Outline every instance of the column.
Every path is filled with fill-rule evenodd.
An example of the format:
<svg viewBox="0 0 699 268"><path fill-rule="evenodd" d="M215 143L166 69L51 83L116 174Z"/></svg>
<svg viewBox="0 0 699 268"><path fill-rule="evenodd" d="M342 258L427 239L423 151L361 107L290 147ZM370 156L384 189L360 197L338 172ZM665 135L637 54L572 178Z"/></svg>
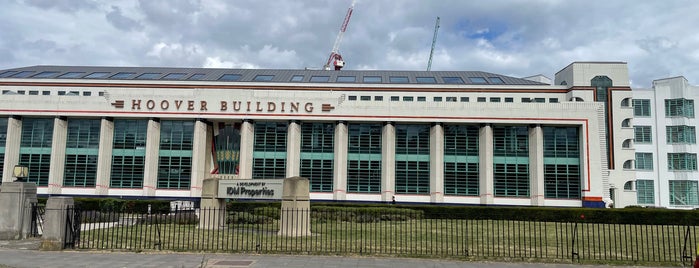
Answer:
<svg viewBox="0 0 699 268"><path fill-rule="evenodd" d="M346 200L347 178L347 169L348 137L348 130L347 123L343 121L339 121L336 126L334 136L334 177L333 188L334 200Z"/></svg>
<svg viewBox="0 0 699 268"><path fill-rule="evenodd" d="M3 171L2 182L12 182L16 179L13 176L13 172L14 166L19 163L19 158L21 138L22 125L22 121L21 117L17 116L11 116L8 120L8 125L5 149L5 157L3 165Z"/></svg>
<svg viewBox="0 0 699 268"><path fill-rule="evenodd" d="M382 180L381 184L382 194L382 201L387 202L391 201L395 193L395 127L393 122L386 122L382 130Z"/></svg>
<svg viewBox="0 0 699 268"><path fill-rule="evenodd" d="M160 119L156 118L151 118L148 123L146 146L146 150L144 170L143 195L146 196L155 196L155 191L157 187L157 180L159 161L160 128Z"/></svg>
<svg viewBox="0 0 699 268"><path fill-rule="evenodd" d="M492 126L489 124L485 124L480 127L479 134L480 147L479 148L479 166L480 172L479 191L481 199L481 204L492 204L494 197L493 193L494 189L493 155L493 135Z"/></svg>
<svg viewBox="0 0 699 268"><path fill-rule="evenodd" d="M65 164L65 160L67 136L67 129L68 125L66 117L56 117L54 120L54 128L52 136L52 149L50 159L50 166L48 186L48 194L61 194L61 190L63 183Z"/></svg>
<svg viewBox="0 0 699 268"><path fill-rule="evenodd" d="M252 179L252 173L254 142L254 123L250 120L244 120L241 126L240 134L241 136L240 150L239 167L239 179Z"/></svg>
<svg viewBox="0 0 699 268"><path fill-rule="evenodd" d="M443 193L444 185L444 130L441 123L433 123L430 132L430 202L435 203L440 203L444 201L444 191Z"/></svg>
<svg viewBox="0 0 699 268"><path fill-rule="evenodd" d="M286 177L288 178L298 176L300 175L300 163L301 131L301 127L299 121L295 120L291 120L289 124L287 132L287 150Z"/></svg>
<svg viewBox="0 0 699 268"><path fill-rule="evenodd" d="M102 118L101 121L100 135L96 181L96 195L108 195L108 191L110 184L112 158L114 134L114 123L112 118Z"/></svg>
<svg viewBox="0 0 699 268"><path fill-rule="evenodd" d="M530 186L531 206L544 206L544 174L543 133L541 125L534 125L529 127L529 155L530 177Z"/></svg>
<svg viewBox="0 0 699 268"><path fill-rule="evenodd" d="M210 169L207 165L209 162L207 157L211 147L211 141L212 139L208 132L210 127L206 121L200 119L195 121L194 128L193 137L192 162L190 196L195 197L200 197L202 193L202 188L203 180L206 179Z"/></svg>

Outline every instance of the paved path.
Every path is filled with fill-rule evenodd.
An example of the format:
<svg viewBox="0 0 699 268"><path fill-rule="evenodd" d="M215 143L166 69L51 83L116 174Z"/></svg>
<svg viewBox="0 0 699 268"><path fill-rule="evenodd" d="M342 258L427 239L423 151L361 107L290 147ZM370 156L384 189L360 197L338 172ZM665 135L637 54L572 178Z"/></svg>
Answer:
<svg viewBox="0 0 699 268"><path fill-rule="evenodd" d="M472 262L432 259L353 257L282 255L228 254L164 253L157 252L147 253L91 251L70 251L50 252L36 250L38 240L33 241L0 241L0 266L19 268L24 267L87 267L110 268L135 267L216 268L270 268L274 267L307 268L371 267L384 268L396 268L455 267L472 268L480 267L489 268L532 268L536 267L555 268L563 268L584 267L591 268L607 266L598 266L559 264L482 262Z"/></svg>

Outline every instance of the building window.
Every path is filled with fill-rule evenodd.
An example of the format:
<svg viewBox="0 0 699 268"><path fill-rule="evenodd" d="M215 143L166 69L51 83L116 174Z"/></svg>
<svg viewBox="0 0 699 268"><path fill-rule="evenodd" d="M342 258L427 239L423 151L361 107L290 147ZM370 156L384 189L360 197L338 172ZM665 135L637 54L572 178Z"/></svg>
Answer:
<svg viewBox="0 0 699 268"><path fill-rule="evenodd" d="M622 148L627 149L633 148L632 147L632 139L628 139L624 140L622 144Z"/></svg>
<svg viewBox="0 0 699 268"><path fill-rule="evenodd" d="M513 98L511 97L507 97L503 100L507 103L513 103Z"/></svg>
<svg viewBox="0 0 699 268"><path fill-rule="evenodd" d="M338 76L336 80L336 82L349 83L351 83L356 82L356 77L354 76Z"/></svg>
<svg viewBox="0 0 699 268"><path fill-rule="evenodd" d="M495 126L493 129L493 148L494 188L494 195L500 197L529 197L530 180L529 177L529 148L528 127L524 126Z"/></svg>
<svg viewBox="0 0 699 268"><path fill-rule="evenodd" d="M444 126L444 195L472 196L479 196L479 127L466 125L452 125L448 124Z"/></svg>
<svg viewBox="0 0 699 268"><path fill-rule="evenodd" d="M348 124L347 173L347 193L381 193L382 153L382 128L381 124Z"/></svg>
<svg viewBox="0 0 699 268"><path fill-rule="evenodd" d="M310 82L328 82L329 80L329 76L312 76L310 80Z"/></svg>
<svg viewBox="0 0 699 268"><path fill-rule="evenodd" d="M628 170L634 169L633 168L633 162L635 161L630 160L626 160L623 164L623 169Z"/></svg>
<svg viewBox="0 0 699 268"><path fill-rule="evenodd" d="M469 102L469 97L460 97L460 102Z"/></svg>
<svg viewBox="0 0 699 268"><path fill-rule="evenodd" d="M501 98L497 97L491 97L490 100L490 102L501 102Z"/></svg>
<svg viewBox="0 0 699 268"><path fill-rule="evenodd" d="M627 118L623 120L621 124L622 127L627 128L631 127L631 119L629 118Z"/></svg>
<svg viewBox="0 0 699 268"><path fill-rule="evenodd" d="M631 99L632 98L626 98L621 101L621 107L627 107L625 108L631 107L632 102Z"/></svg>
<svg viewBox="0 0 699 268"><path fill-rule="evenodd" d="M406 84L409 83L408 77L406 76L390 76L389 78L389 82L392 83L402 83Z"/></svg>
<svg viewBox="0 0 699 268"><path fill-rule="evenodd" d="M631 191L633 190L633 181L627 181L624 185L624 190Z"/></svg>
<svg viewBox="0 0 699 268"><path fill-rule="evenodd" d="M639 204L655 204L654 191L654 180L646 180L636 179L637 202Z"/></svg>
<svg viewBox="0 0 699 268"><path fill-rule="evenodd" d="M544 144L544 178L545 198L570 199L580 199L582 188L580 169L580 142L579 131L577 127L542 127Z"/></svg>
<svg viewBox="0 0 699 268"><path fill-rule="evenodd" d="M477 100L477 102L486 102L486 98L484 97L478 97Z"/></svg>
<svg viewBox="0 0 699 268"><path fill-rule="evenodd" d="M222 81L238 81L242 76L243 75L237 74L224 74L217 80Z"/></svg>
<svg viewBox="0 0 699 268"><path fill-rule="evenodd" d="M633 115L639 117L650 117L650 100L644 99L635 99L632 101L633 105Z"/></svg>
<svg viewBox="0 0 699 268"><path fill-rule="evenodd" d="M382 80L381 76L364 76L363 78L363 82L366 83L381 83L382 81Z"/></svg>
<svg viewBox="0 0 699 268"><path fill-rule="evenodd" d="M651 153L637 153L639 152L635 153L635 166L636 170L653 170L653 154Z"/></svg>
<svg viewBox="0 0 699 268"><path fill-rule="evenodd" d="M697 171L697 153L668 153L668 169L672 171Z"/></svg>
<svg viewBox="0 0 699 268"><path fill-rule="evenodd" d="M442 97L433 97L433 101L436 102L442 102Z"/></svg>
<svg viewBox="0 0 699 268"><path fill-rule="evenodd" d="M395 153L395 192L398 194L430 194L430 126L413 124L408 125L398 124L395 128Z"/></svg>
<svg viewBox="0 0 699 268"><path fill-rule="evenodd" d="M455 97L446 97L446 102L457 102L457 98Z"/></svg>
<svg viewBox="0 0 699 268"><path fill-rule="evenodd" d="M275 75L258 75L254 77L253 81L259 81L268 82L273 80L274 76Z"/></svg>
<svg viewBox="0 0 699 268"><path fill-rule="evenodd" d="M355 101L357 100L357 96L351 95L349 97L348 95L348 100L351 101Z"/></svg>
<svg viewBox="0 0 699 268"><path fill-rule="evenodd" d="M114 134L112 156L112 169L111 174L110 187L115 188L143 188L143 183L148 125L148 120L117 120L114 121Z"/></svg>
<svg viewBox="0 0 699 268"><path fill-rule="evenodd" d="M411 102L415 99L411 96L404 96L403 99L403 101Z"/></svg>
<svg viewBox="0 0 699 268"><path fill-rule="evenodd" d="M64 178L63 185L70 187L95 187L96 180L97 166L101 120L99 119L68 119L66 150L66 159L64 165Z"/></svg>
<svg viewBox="0 0 699 268"><path fill-rule="evenodd" d="M293 82L299 82L303 81L304 77L304 75L293 75L290 81Z"/></svg>
<svg viewBox="0 0 699 268"><path fill-rule="evenodd" d="M464 84L464 81L459 77L442 77L442 81L443 80L445 84Z"/></svg>
<svg viewBox="0 0 699 268"><path fill-rule="evenodd" d="M534 98L533 102L540 103L545 103L545 98Z"/></svg>
<svg viewBox="0 0 699 268"><path fill-rule="evenodd" d="M333 192L334 164L334 140L335 124L331 123L304 123L301 124L301 144L300 167L300 176L304 177L309 179L310 192Z"/></svg>
<svg viewBox="0 0 699 268"><path fill-rule="evenodd" d="M371 96L360 96L360 100L363 101L371 101Z"/></svg>
<svg viewBox="0 0 699 268"><path fill-rule="evenodd" d="M485 84L487 83L484 77L468 77L468 79L472 82L470 83L477 84Z"/></svg>
<svg viewBox="0 0 699 268"><path fill-rule="evenodd" d="M383 96L374 96L374 101L383 101Z"/></svg>
<svg viewBox="0 0 699 268"><path fill-rule="evenodd" d="M417 99L418 102L424 102L426 101L426 97L422 96L418 96Z"/></svg>
<svg viewBox="0 0 699 268"><path fill-rule="evenodd" d="M392 101L400 101L400 97L398 96L391 96L390 99Z"/></svg>
<svg viewBox="0 0 699 268"><path fill-rule="evenodd" d="M433 77L416 77L416 81L417 83L436 84L436 79Z"/></svg>
<svg viewBox="0 0 699 268"><path fill-rule="evenodd" d="M521 102L524 103L530 103L533 101L531 100L533 99L529 98L524 97L526 98L521 98Z"/></svg>
<svg viewBox="0 0 699 268"><path fill-rule="evenodd" d="M665 99L665 113L666 117L681 117L694 118L694 101L686 99Z"/></svg>
<svg viewBox="0 0 699 268"><path fill-rule="evenodd" d="M699 189L697 181L679 180L669 180L669 191L670 205L677 206L695 206L699 205Z"/></svg>
<svg viewBox="0 0 699 268"><path fill-rule="evenodd" d="M181 189L185 190L190 188L190 184L192 171L192 158L194 127L195 121L183 121L165 120L161 122L160 129L159 160L157 186L158 189Z"/></svg>
<svg viewBox="0 0 699 268"><path fill-rule="evenodd" d="M639 144L641 143L648 144L652 143L652 127L650 126L634 126L634 131L635 137L634 142Z"/></svg>
<svg viewBox="0 0 699 268"><path fill-rule="evenodd" d="M38 186L48 186L50 166L50 162L52 150L52 143L54 124L54 118L24 118L22 121L19 164L28 167L30 171L26 181L35 183Z"/></svg>
<svg viewBox="0 0 699 268"><path fill-rule="evenodd" d="M679 125L681 126L666 126L666 140L668 144L696 144L696 136L695 127L693 126Z"/></svg>
<svg viewBox="0 0 699 268"><path fill-rule="evenodd" d="M257 179L277 179L286 177L286 158L288 127L287 123L277 122L256 122L254 133L253 166L253 171L252 178Z"/></svg>
<svg viewBox="0 0 699 268"><path fill-rule="evenodd" d="M559 99L557 98L549 98L549 103L558 103L559 101Z"/></svg>
<svg viewBox="0 0 699 268"><path fill-rule="evenodd" d="M225 123L221 122L216 126L218 129L218 134L214 139L214 144L216 160L218 167L217 174L239 174L240 146L240 142L241 134L240 136L241 123Z"/></svg>

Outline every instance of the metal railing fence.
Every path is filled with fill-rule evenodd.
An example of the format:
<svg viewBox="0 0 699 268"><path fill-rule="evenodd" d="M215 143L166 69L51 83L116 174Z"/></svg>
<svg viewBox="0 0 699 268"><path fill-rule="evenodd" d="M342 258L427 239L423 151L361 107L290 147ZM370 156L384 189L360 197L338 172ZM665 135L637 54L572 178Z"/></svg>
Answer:
<svg viewBox="0 0 699 268"><path fill-rule="evenodd" d="M244 211L231 211L203 208L192 211L163 214L144 214L108 211L83 211L81 215L80 236L74 247L83 249L156 250L185 251L312 254L441 257L463 259L540 260L572 262L596 262L686 264L691 262L697 247L697 226L612 224L576 222L540 222L536 221L456 219L447 215L426 218L422 212L409 210L388 213L384 211L300 210L259 209ZM305 218L309 221L295 221L305 226L280 226L281 216ZM308 229L310 233L300 232L298 236L288 232L280 233L280 228L291 228L295 230Z"/></svg>

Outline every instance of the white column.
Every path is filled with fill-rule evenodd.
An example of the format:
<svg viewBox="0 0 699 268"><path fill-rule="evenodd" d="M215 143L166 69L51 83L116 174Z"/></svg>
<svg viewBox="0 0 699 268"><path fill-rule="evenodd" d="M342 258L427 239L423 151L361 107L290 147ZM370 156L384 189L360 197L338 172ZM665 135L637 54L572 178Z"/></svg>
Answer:
<svg viewBox="0 0 699 268"><path fill-rule="evenodd" d="M110 184L113 145L114 133L114 122L109 118L102 118L101 121L100 136L97 168L96 181L96 195L107 195Z"/></svg>
<svg viewBox="0 0 699 268"><path fill-rule="evenodd" d="M299 122L295 120L291 120L289 124L287 132L287 145L286 168L286 176L287 178L301 175L300 174L300 163L301 131L301 127Z"/></svg>
<svg viewBox="0 0 699 268"><path fill-rule="evenodd" d="M540 125L536 125L529 127L529 155L530 177L530 186L531 206L544 206L544 166L543 143L543 132Z"/></svg>
<svg viewBox="0 0 699 268"><path fill-rule="evenodd" d="M386 202L391 201L395 193L395 127L393 122L386 122L382 130L382 180L381 184L382 196L382 201Z"/></svg>
<svg viewBox="0 0 699 268"><path fill-rule="evenodd" d="M443 193L444 185L444 130L441 123L434 123L430 131L430 202L435 203L440 203L444 201L444 191Z"/></svg>
<svg viewBox="0 0 699 268"><path fill-rule="evenodd" d="M3 166L2 182L12 182L16 179L13 176L13 172L14 166L19 163L20 144L21 140L22 122L22 118L13 116L8 118L8 126L6 139L5 152L5 156Z"/></svg>
<svg viewBox="0 0 699 268"><path fill-rule="evenodd" d="M334 179L333 186L334 200L346 200L347 178L347 169L348 137L348 128L346 122L339 121L336 126L334 136Z"/></svg>
<svg viewBox="0 0 699 268"><path fill-rule="evenodd" d="M50 165L48 185L48 194L60 194L63 183L65 164L65 159L67 136L67 128L68 123L66 118L58 117L54 119L54 125L52 139L52 149L50 159Z"/></svg>
<svg viewBox="0 0 699 268"><path fill-rule="evenodd" d="M192 155L191 178L190 196L195 197L201 197L201 195L203 180L206 179L210 169L207 162L207 157L211 147L211 136L208 131L210 127L204 120L196 120L194 125Z"/></svg>
<svg viewBox="0 0 699 268"><path fill-rule="evenodd" d="M480 140L479 149L479 168L480 170L479 189L481 200L481 204L492 204L494 197L493 193L494 189L493 157L493 135L492 126L489 124L484 124L479 131L479 142Z"/></svg>
<svg viewBox="0 0 699 268"><path fill-rule="evenodd" d="M252 174L254 135L254 125L252 121L248 120L244 120L241 126L240 134L241 136L240 150L239 167L239 179L252 179Z"/></svg>
<svg viewBox="0 0 699 268"><path fill-rule="evenodd" d="M155 191L157 187L157 180L159 160L160 128L160 123L159 119L150 119L148 123L146 146L146 150L144 170L143 193L144 196L155 196Z"/></svg>

